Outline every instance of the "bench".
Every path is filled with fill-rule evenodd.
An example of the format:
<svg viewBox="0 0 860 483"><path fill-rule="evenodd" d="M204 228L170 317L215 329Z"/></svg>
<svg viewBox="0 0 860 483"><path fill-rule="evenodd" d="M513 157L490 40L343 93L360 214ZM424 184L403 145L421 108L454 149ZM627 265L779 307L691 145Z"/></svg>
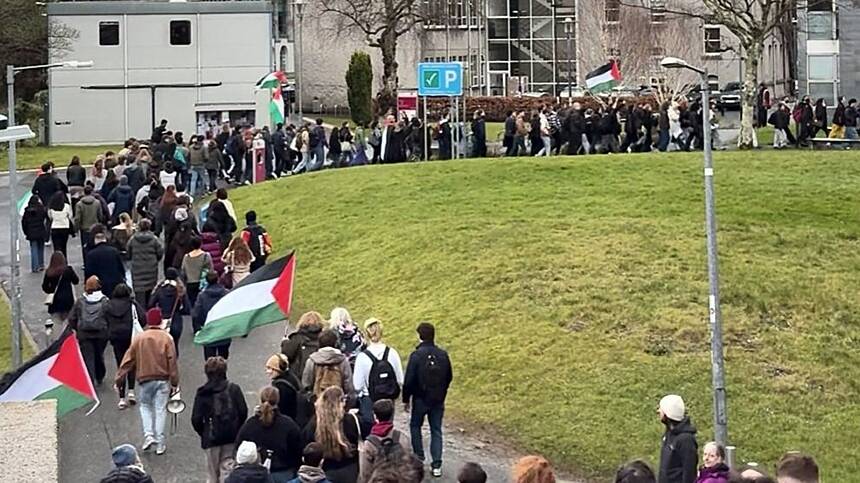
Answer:
<svg viewBox="0 0 860 483"><path fill-rule="evenodd" d="M836 147L849 148L860 147L860 139L829 138L814 138L810 140L810 145L813 150L820 149L831 149Z"/></svg>

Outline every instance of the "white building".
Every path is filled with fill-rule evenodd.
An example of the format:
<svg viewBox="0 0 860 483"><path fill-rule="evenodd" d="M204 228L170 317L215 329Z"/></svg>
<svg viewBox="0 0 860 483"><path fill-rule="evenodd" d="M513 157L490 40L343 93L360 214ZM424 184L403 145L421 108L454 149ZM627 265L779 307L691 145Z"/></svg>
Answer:
<svg viewBox="0 0 860 483"><path fill-rule="evenodd" d="M148 137L154 124L161 119L168 119L170 129L187 133L197 132L199 125L208 120L246 120L250 122L268 117L268 92L254 92L255 82L274 69L272 3L266 1L216 2L116 1L48 3L49 21L62 23L77 30L78 36L64 52L50 51L51 62L73 59L95 62L91 69L53 69L49 76L49 122L52 144L118 143L130 137Z"/></svg>

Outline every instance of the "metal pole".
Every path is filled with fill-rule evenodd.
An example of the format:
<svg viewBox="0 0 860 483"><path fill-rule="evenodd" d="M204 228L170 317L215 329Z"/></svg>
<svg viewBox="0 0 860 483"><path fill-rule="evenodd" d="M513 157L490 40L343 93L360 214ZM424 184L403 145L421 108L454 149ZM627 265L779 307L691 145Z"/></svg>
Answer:
<svg viewBox="0 0 860 483"><path fill-rule="evenodd" d="M471 19L471 8L470 8L472 0L463 0L465 4L465 15L467 24L466 27L466 45L467 43L466 52L465 78L468 82L467 86L468 90L466 95L471 95L472 81L471 76L472 70L471 66L472 62L471 33L471 28L472 24ZM465 104L465 95L464 97L464 106Z"/></svg>
<svg viewBox="0 0 860 483"><path fill-rule="evenodd" d="M568 105L572 105L572 73L573 75L572 65L571 32L573 25L567 24L565 25L567 46L568 81L567 86L568 101Z"/></svg>
<svg viewBox="0 0 860 483"><path fill-rule="evenodd" d="M455 131L454 127L456 127L451 124L454 118L454 113L455 105L453 97L449 97L449 113L448 120L450 130L451 146L451 158L455 158L455 138L454 140Z"/></svg>
<svg viewBox="0 0 860 483"><path fill-rule="evenodd" d="M297 35L297 49L296 49L298 60L296 67L296 78L297 82L296 91L296 101L298 105L299 122L300 126L303 122L303 112L302 93L303 85L302 74L303 54L302 49L303 31L302 24L303 14L301 11L301 6L296 6L298 22Z"/></svg>
<svg viewBox="0 0 860 483"><path fill-rule="evenodd" d="M428 127L427 124L427 97L423 95L423 134L422 134L424 141L424 161L429 161L429 147L430 139L427 138Z"/></svg>
<svg viewBox="0 0 860 483"><path fill-rule="evenodd" d="M16 193L17 178L16 141L12 139L9 143L8 151L9 161L10 225L10 242L11 268L10 285L11 291L12 359L12 369L20 367L22 363L21 338L21 291L19 280L20 261L19 256L19 235ZM14 84L15 70L13 65L7 65L6 72L7 89L8 121L9 126L15 126L15 107Z"/></svg>
<svg viewBox="0 0 860 483"><path fill-rule="evenodd" d="M709 318L711 333L712 374L715 441L725 447L728 440L725 371L723 352L722 324L719 294L719 274L716 229L715 196L714 191L714 172L712 158L708 74L706 70L701 73L702 78L701 91L702 95L704 159L705 203L707 241L708 274L710 291L709 300Z"/></svg>
<svg viewBox="0 0 860 483"><path fill-rule="evenodd" d="M156 86L150 86L151 96L151 124L153 128L157 125L155 124L156 114Z"/></svg>

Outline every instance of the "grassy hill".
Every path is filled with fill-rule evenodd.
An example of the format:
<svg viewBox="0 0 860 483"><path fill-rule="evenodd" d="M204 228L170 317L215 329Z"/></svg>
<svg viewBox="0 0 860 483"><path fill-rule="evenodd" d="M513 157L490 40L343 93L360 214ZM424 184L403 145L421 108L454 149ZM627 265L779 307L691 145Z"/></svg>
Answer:
<svg viewBox="0 0 860 483"><path fill-rule="evenodd" d="M424 319L437 323L438 342L451 352L456 374L449 413L492 429L524 449L540 452L588 477L606 475L627 458L645 457L656 463L662 430L654 412L662 394L683 394L703 444L712 434L707 293L701 154L678 154L437 162L319 172L233 192L238 210L256 209L281 252L292 246L298 251L297 305L326 312L338 304L349 308L357 320L376 315L386 323L389 341L405 356L416 342L415 325ZM727 354L730 437L742 461L758 461L770 468L784 450L806 450L818 458L828 481L850 481L860 470L854 443L859 440L858 368L860 249L860 166L857 154L845 152L735 152L715 154L723 308Z"/></svg>

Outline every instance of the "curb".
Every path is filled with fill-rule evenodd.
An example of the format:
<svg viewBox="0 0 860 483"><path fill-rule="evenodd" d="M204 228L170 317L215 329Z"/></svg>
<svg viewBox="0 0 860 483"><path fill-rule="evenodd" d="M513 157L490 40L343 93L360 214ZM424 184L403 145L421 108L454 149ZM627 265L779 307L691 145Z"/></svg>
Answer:
<svg viewBox="0 0 860 483"><path fill-rule="evenodd" d="M38 353L41 349L39 345L36 342L27 324L22 322L21 326L23 342L29 344L34 353ZM11 300L8 293L7 294L8 281L4 280L2 283L2 289L0 292L2 299L10 309L11 313ZM10 317L10 324L11 322L11 315Z"/></svg>

